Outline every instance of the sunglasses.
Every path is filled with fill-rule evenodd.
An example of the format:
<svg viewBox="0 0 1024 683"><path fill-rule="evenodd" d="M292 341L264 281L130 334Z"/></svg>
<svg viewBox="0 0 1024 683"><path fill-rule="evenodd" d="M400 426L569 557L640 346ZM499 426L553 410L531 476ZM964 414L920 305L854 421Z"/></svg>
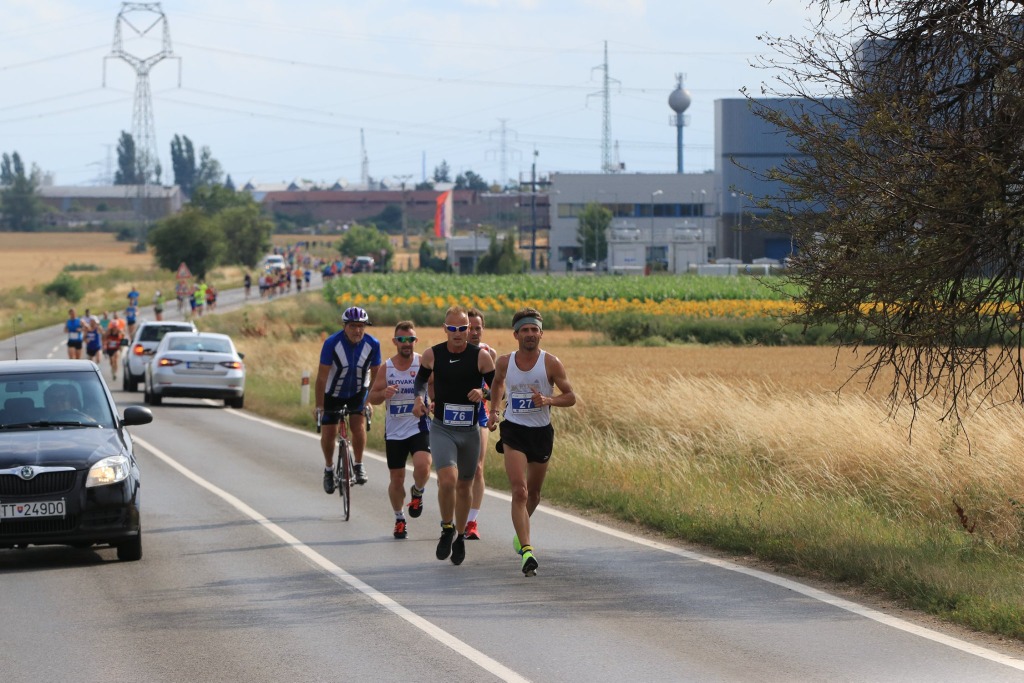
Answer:
<svg viewBox="0 0 1024 683"><path fill-rule="evenodd" d="M445 327L448 332L464 332L468 329L469 325L462 325L458 326L450 325L446 325Z"/></svg>
<svg viewBox="0 0 1024 683"><path fill-rule="evenodd" d="M393 338L396 342L403 343L408 343L415 342L418 338L415 336L397 336Z"/></svg>

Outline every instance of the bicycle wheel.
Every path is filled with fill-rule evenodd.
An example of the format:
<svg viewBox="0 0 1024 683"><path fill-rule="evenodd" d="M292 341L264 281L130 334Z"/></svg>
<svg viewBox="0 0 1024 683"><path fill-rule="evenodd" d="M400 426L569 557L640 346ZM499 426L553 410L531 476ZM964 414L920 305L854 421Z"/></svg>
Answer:
<svg viewBox="0 0 1024 683"><path fill-rule="evenodd" d="M336 460L336 470L337 488L342 499L344 520L349 522L351 507L351 499L352 463L350 449L347 441L343 439L339 443L338 452Z"/></svg>

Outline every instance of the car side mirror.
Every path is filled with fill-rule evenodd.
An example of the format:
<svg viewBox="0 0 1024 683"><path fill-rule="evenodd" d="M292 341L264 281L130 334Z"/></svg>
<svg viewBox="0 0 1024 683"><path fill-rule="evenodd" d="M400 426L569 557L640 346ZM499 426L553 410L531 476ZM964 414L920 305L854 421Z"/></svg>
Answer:
<svg viewBox="0 0 1024 683"><path fill-rule="evenodd" d="M150 409L142 406L130 406L125 408L124 412L124 416L122 420L122 426L131 426L147 424L153 422L153 415Z"/></svg>
<svg viewBox="0 0 1024 683"><path fill-rule="evenodd" d="M244 361L245 355L245 354L240 352L238 354L240 359L243 359Z"/></svg>

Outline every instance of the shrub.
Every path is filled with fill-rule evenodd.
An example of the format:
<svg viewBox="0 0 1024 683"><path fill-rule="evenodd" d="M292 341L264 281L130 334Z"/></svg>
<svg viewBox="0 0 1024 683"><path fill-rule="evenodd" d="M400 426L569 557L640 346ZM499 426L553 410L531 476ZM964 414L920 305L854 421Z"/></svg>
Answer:
<svg viewBox="0 0 1024 683"><path fill-rule="evenodd" d="M62 271L54 280L44 286L43 291L47 296L63 299L71 303L78 303L84 296L84 291L80 282L66 271Z"/></svg>

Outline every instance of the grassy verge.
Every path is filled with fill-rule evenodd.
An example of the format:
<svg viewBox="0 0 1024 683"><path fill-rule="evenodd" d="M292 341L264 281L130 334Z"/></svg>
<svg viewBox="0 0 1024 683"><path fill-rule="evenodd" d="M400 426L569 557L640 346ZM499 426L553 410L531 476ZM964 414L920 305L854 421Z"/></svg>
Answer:
<svg viewBox="0 0 1024 683"><path fill-rule="evenodd" d="M679 538L775 562L790 571L868 587L910 606L980 631L1024 639L1024 603L1020 579L1024 565L1024 482L1018 451L1019 409L1004 404L970 416L971 443L938 420L940 407L921 407L911 443L906 424L890 419L885 404L874 398L751 384L749 379L697 378L674 371L622 380L622 364L634 350L624 349L603 366L587 366L568 349L557 352L567 362L580 402L574 409L555 411L556 459L545 484L545 500L591 510L599 510ZM247 408L311 430L311 410L299 406L302 369L314 371L323 335L335 328L336 311L314 294L288 298L258 309L203 319L202 324L232 334L246 354L249 377ZM488 484L501 489L506 482L500 457L492 451L488 460ZM382 448L382 425L371 430L370 446Z"/></svg>
<svg viewBox="0 0 1024 683"><path fill-rule="evenodd" d="M80 283L84 296L78 302L74 303L44 293L45 283L31 288L18 287L0 291L0 337L10 336L15 330L27 330L60 323L67 319L67 310L73 306L81 316L86 309L97 315L103 311L123 310L127 304L127 295L134 285L140 293L141 318L152 318L152 297L157 288L163 292L169 309L175 305L175 281L173 273L156 268L144 269L109 268L96 272L70 270L70 274ZM243 271L236 267L227 267L211 272L206 280L219 288L242 287Z"/></svg>

